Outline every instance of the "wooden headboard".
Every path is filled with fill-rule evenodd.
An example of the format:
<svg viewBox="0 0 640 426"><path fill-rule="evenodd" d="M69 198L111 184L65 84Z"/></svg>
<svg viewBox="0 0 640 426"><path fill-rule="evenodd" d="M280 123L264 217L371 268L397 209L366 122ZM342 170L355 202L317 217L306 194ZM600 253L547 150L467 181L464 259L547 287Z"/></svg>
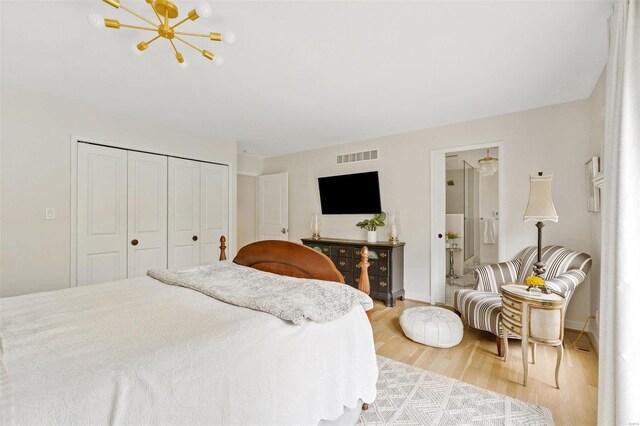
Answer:
<svg viewBox="0 0 640 426"><path fill-rule="evenodd" d="M233 262L237 264L276 274L300 278L307 278L344 283L344 279L331 260L325 255L305 246L286 241L269 240L260 241L244 246L238 253Z"/></svg>

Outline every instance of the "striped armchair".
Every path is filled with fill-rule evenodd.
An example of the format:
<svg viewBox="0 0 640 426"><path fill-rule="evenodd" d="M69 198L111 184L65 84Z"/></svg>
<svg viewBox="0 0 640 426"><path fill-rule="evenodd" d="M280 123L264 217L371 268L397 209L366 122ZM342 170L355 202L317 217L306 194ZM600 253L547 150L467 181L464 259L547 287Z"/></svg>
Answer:
<svg viewBox="0 0 640 426"><path fill-rule="evenodd" d="M537 259L537 247L528 247L515 260L479 267L473 272L477 282L475 289L458 290L454 294L454 307L460 312L462 317L471 327L493 333L496 337L499 356L502 356L502 347L500 317L501 319L501 299L499 288L506 283L515 282L523 283L526 277L533 275L533 266ZM546 271L544 276L547 286L563 294L566 300L565 309L578 285L583 282L591 266L592 259L588 254L575 252L559 246L547 246L542 249L542 260L545 264Z"/></svg>

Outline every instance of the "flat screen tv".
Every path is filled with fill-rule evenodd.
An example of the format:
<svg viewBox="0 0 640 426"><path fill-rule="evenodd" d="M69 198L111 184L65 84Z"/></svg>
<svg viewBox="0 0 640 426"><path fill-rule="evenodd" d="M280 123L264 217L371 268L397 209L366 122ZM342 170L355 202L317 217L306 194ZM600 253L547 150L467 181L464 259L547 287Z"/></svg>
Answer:
<svg viewBox="0 0 640 426"><path fill-rule="evenodd" d="M372 214L381 212L381 205L378 175L377 171L370 172L326 177L318 178L319 189L322 214L328 215L337 214Z"/></svg>

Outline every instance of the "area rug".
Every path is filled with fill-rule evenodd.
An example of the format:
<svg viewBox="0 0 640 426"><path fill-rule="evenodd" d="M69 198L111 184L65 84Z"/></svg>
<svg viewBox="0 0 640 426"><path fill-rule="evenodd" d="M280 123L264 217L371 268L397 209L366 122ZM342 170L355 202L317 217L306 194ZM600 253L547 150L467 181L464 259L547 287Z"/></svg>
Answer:
<svg viewBox="0 0 640 426"><path fill-rule="evenodd" d="M363 411L358 421L358 425L553 425L553 419L549 409L525 402L425 370L383 357L378 355L379 376L377 384L378 395L376 400L367 411Z"/></svg>

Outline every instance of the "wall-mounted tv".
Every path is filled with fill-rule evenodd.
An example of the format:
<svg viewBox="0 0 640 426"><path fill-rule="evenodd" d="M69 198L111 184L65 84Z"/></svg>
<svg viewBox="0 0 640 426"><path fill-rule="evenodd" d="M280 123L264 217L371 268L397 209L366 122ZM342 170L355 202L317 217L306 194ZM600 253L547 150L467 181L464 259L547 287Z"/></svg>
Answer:
<svg viewBox="0 0 640 426"><path fill-rule="evenodd" d="M326 215L339 214L372 214L382 212L381 206L378 171L371 172L325 177L318 178L319 189L322 213Z"/></svg>

